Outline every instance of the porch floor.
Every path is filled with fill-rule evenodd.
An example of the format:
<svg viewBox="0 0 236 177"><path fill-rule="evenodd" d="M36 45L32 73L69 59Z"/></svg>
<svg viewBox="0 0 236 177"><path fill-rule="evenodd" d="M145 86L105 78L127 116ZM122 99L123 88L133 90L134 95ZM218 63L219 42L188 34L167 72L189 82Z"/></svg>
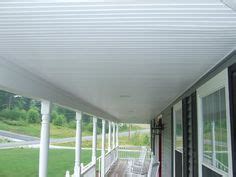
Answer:
<svg viewBox="0 0 236 177"><path fill-rule="evenodd" d="M107 173L107 177L124 177L125 175L126 170L128 165L128 161L126 160L118 160L111 168L108 174Z"/></svg>
<svg viewBox="0 0 236 177"><path fill-rule="evenodd" d="M108 177L124 177L127 175L125 175L127 171L128 164L128 160L118 160L111 168L107 175L105 176ZM148 170L148 169L150 161L146 162L144 167L146 170L147 172Z"/></svg>

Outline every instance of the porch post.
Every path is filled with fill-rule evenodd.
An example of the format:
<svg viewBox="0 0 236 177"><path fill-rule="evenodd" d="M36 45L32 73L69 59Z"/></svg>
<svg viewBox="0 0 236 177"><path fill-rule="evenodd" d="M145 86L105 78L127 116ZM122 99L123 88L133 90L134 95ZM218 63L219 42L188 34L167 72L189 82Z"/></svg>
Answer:
<svg viewBox="0 0 236 177"><path fill-rule="evenodd" d="M113 138L112 136L113 142L113 150L115 147L115 124L116 123L112 122L113 128Z"/></svg>
<svg viewBox="0 0 236 177"><path fill-rule="evenodd" d="M96 166L97 152L96 154L97 146L97 118L95 117L93 117L93 137L92 152L92 161Z"/></svg>
<svg viewBox="0 0 236 177"><path fill-rule="evenodd" d="M39 165L39 177L47 177L48 157L49 144L50 136L50 119L51 105L50 101L43 100L42 102L41 100L41 113L42 117L41 128L40 145Z"/></svg>
<svg viewBox="0 0 236 177"><path fill-rule="evenodd" d="M81 175L81 161L80 163L81 155L81 134L82 136L81 127L82 113L80 112L76 112L76 135L75 144L76 142L75 147L75 158L74 173L74 177L80 177Z"/></svg>
<svg viewBox="0 0 236 177"><path fill-rule="evenodd" d="M111 122L109 120L109 127L108 140L108 151L111 151Z"/></svg>
<svg viewBox="0 0 236 177"><path fill-rule="evenodd" d="M119 126L117 122L116 127L116 147L120 146L119 145Z"/></svg>
<svg viewBox="0 0 236 177"><path fill-rule="evenodd" d="M101 158L101 177L105 177L105 164L106 166L105 161L105 141L106 137L105 128L105 120L102 120L102 143Z"/></svg>

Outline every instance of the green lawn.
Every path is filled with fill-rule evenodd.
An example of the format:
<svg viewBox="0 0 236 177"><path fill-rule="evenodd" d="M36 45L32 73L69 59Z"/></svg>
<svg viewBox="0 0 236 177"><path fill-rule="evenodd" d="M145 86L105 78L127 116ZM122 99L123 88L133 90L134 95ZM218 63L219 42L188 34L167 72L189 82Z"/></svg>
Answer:
<svg viewBox="0 0 236 177"><path fill-rule="evenodd" d="M148 133L134 133L130 138L127 136L125 136L119 137L119 145L122 146L128 146L126 145L135 146L150 146L150 134ZM90 140L83 140L82 143L82 147L87 148L91 148L92 146L92 141ZM62 146L66 146L73 147L75 146L75 142L71 142L67 143L55 143L54 145ZM101 148L101 140L97 141L97 147L100 148ZM106 147L108 147L108 143L106 143Z"/></svg>
<svg viewBox="0 0 236 177"><path fill-rule="evenodd" d="M40 133L41 125L39 124L31 124L15 125L11 125L6 123L2 121L0 121L0 130L4 130L27 135L38 137L40 137ZM52 138L60 138L71 137L75 136L75 129L70 128L63 126L56 126L52 124L51 123L50 136ZM83 131L83 136L92 135L92 131L91 133L87 131Z"/></svg>
<svg viewBox="0 0 236 177"><path fill-rule="evenodd" d="M37 149L27 149L18 148L14 149L0 150L0 177L37 177L38 175L38 168L39 150ZM70 172L73 172L74 164L74 150L67 150L51 149L49 152L48 176L49 177L64 177L65 175L66 170L70 170ZM85 164L89 163L91 158L91 151L89 150L82 150L82 152L81 161ZM97 153L100 154L100 151Z"/></svg>
<svg viewBox="0 0 236 177"><path fill-rule="evenodd" d="M10 121L8 120L7 122L1 121L4 119L0 117L0 130L4 130L22 134L38 137L40 137L41 124L31 124L24 122L23 123L19 121ZM75 135L75 129L71 128L70 128L67 126L56 126L51 123L50 126L50 137L53 138L59 138L74 137ZM82 136L87 136L92 135L92 132L84 129L86 128L84 127L82 127ZM136 126L138 125L133 125L131 129L132 131L137 130L144 129L141 127ZM128 129L120 129L119 132L128 131Z"/></svg>

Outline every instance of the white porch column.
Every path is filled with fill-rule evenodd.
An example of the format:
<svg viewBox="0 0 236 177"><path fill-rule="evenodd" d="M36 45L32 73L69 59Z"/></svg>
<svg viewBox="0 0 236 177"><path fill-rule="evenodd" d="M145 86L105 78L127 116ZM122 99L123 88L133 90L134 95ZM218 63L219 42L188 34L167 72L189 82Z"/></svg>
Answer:
<svg viewBox="0 0 236 177"><path fill-rule="evenodd" d="M101 177L105 177L105 164L106 166L105 161L105 143L106 139L105 124L105 120L102 120L102 143L101 158Z"/></svg>
<svg viewBox="0 0 236 177"><path fill-rule="evenodd" d="M120 146L119 145L119 124L117 122L116 127L116 147Z"/></svg>
<svg viewBox="0 0 236 177"><path fill-rule="evenodd" d="M108 139L108 151L111 151L111 122L109 120L109 126Z"/></svg>
<svg viewBox="0 0 236 177"><path fill-rule="evenodd" d="M51 105L50 101L43 100L42 102L41 100L41 113L42 117L41 128L40 145L39 163L39 177L47 177L48 158L48 154L50 135L50 119Z"/></svg>
<svg viewBox="0 0 236 177"><path fill-rule="evenodd" d="M97 118L95 117L93 117L93 140L92 144L93 142L92 147L92 161L95 165L96 164L97 154L96 152L97 148Z"/></svg>
<svg viewBox="0 0 236 177"><path fill-rule="evenodd" d="M115 147L115 124L116 123L112 122L113 128L113 135L112 140L113 138L113 145L112 143L113 146L113 150Z"/></svg>
<svg viewBox="0 0 236 177"><path fill-rule="evenodd" d="M82 134L81 127L82 113L80 112L76 112L76 135L75 144L76 142L75 147L75 158L74 173L74 177L80 177L81 175L81 160L80 162L81 156L81 138Z"/></svg>

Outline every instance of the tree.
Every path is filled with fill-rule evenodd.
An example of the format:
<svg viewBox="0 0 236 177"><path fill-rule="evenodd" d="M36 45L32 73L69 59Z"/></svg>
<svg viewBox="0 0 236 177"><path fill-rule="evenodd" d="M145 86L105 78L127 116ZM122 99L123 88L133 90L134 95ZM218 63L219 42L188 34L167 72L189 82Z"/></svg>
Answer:
<svg viewBox="0 0 236 177"><path fill-rule="evenodd" d="M49 121L53 122L53 120L57 119L58 115L58 114L54 109L51 114L51 120Z"/></svg>
<svg viewBox="0 0 236 177"><path fill-rule="evenodd" d="M65 124L66 123L66 119L64 115L61 114L59 115L54 119L53 120L53 124L59 126L61 126Z"/></svg>
<svg viewBox="0 0 236 177"><path fill-rule="evenodd" d="M40 122L40 115L37 108L30 108L27 113L27 119L29 123L36 123Z"/></svg>

